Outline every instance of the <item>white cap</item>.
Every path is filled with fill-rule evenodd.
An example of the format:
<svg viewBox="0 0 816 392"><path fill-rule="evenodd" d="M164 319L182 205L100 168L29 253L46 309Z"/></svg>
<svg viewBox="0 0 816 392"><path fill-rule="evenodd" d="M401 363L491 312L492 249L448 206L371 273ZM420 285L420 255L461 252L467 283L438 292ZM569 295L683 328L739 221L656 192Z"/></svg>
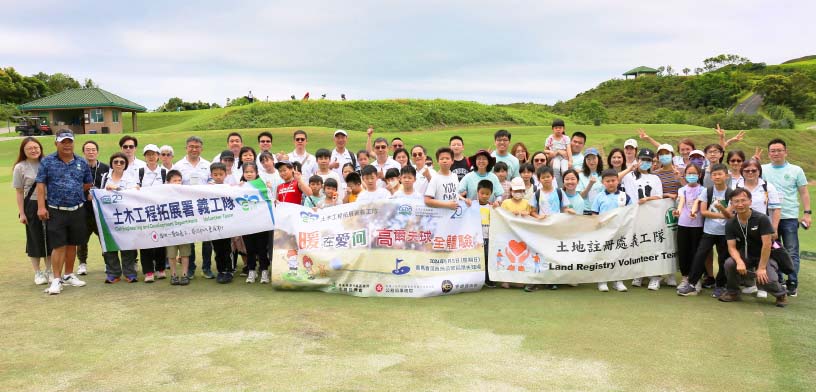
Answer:
<svg viewBox="0 0 816 392"><path fill-rule="evenodd" d="M628 147L632 147L636 149L638 148L638 144L636 140L634 139L627 139L624 144L624 148Z"/></svg>
<svg viewBox="0 0 816 392"><path fill-rule="evenodd" d="M526 188L523 179L520 177L516 177L511 180L511 191L521 190L525 190Z"/></svg>
<svg viewBox="0 0 816 392"><path fill-rule="evenodd" d="M348 136L348 134L345 130L339 129L335 131L334 134L335 138L338 134L341 134L345 136Z"/></svg>
<svg viewBox="0 0 816 392"><path fill-rule="evenodd" d="M58 143L63 141L64 140L69 139L73 141L74 140L74 136L72 131L66 129L62 129L61 131L60 129L56 135L56 142Z"/></svg>
<svg viewBox="0 0 816 392"><path fill-rule="evenodd" d="M154 144L149 144L145 146L143 150L143 155L150 151L152 151L158 154L160 153L160 150L158 146Z"/></svg>
<svg viewBox="0 0 816 392"><path fill-rule="evenodd" d="M694 155L698 155L704 157L705 157L705 153L703 151L699 150L694 150L689 153L689 157L693 156Z"/></svg>
<svg viewBox="0 0 816 392"><path fill-rule="evenodd" d="M663 144L659 145L656 151L658 152L662 150L665 150L671 153L674 153L673 147L669 144Z"/></svg>

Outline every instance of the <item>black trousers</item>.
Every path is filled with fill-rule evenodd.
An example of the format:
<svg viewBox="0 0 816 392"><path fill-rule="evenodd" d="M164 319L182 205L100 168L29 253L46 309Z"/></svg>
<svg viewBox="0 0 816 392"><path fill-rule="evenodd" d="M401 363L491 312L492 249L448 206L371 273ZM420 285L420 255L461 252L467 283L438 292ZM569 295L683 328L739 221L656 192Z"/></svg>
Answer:
<svg viewBox="0 0 816 392"><path fill-rule="evenodd" d="M261 232L243 236L244 243L247 251L247 262L248 270L251 271L255 270L256 264L256 260L259 261L261 271L268 269L270 265L270 261L268 256L269 234L268 232Z"/></svg>
<svg viewBox="0 0 816 392"><path fill-rule="evenodd" d="M214 253L217 271L220 273L233 273L233 265L231 255L231 238L225 238L211 241Z"/></svg>
<svg viewBox="0 0 816 392"><path fill-rule="evenodd" d="M688 277L691 271L696 251L698 249L703 232L703 227L690 227L678 226L677 235L677 257L679 266L682 276Z"/></svg>
<svg viewBox="0 0 816 392"><path fill-rule="evenodd" d="M716 287L725 288L727 281L724 269L724 262L729 257L727 249L727 243L724 235L714 235L703 233L698 246L694 257L691 271L689 277L689 284L696 285L705 270L705 263L708 253L712 248L716 247L718 263L718 271L716 275Z"/></svg>
<svg viewBox="0 0 816 392"><path fill-rule="evenodd" d="M164 247L157 248L145 249L140 250L140 260L143 274L151 273L159 271L164 271L167 263L166 256L166 248Z"/></svg>

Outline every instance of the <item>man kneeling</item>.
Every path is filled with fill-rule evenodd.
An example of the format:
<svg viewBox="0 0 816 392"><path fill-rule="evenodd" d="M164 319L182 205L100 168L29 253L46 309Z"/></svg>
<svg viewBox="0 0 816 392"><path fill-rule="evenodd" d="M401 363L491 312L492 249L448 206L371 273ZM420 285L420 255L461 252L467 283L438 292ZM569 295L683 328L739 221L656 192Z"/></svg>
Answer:
<svg viewBox="0 0 816 392"><path fill-rule="evenodd" d="M783 307L787 305L787 292L785 288L778 280L778 262L770 258L772 242L772 238L775 232L769 218L764 214L751 209L751 193L742 188L738 188L732 192L730 201L736 212L736 216L727 222L725 233L730 257L726 260L724 265L727 282L727 292L718 299L723 302L730 302L739 300L740 290L740 283L745 279L755 278L757 286L776 297L776 306Z"/></svg>

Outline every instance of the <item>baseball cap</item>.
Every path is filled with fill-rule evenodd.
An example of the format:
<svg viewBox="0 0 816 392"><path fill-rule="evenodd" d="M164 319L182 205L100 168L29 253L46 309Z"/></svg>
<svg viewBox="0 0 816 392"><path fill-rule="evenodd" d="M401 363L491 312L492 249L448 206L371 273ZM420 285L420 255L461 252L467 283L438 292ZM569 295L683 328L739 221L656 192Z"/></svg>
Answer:
<svg viewBox="0 0 816 392"><path fill-rule="evenodd" d="M334 133L335 138L338 134L341 134L345 136L348 136L348 134L345 130L339 129L337 129Z"/></svg>
<svg viewBox="0 0 816 392"><path fill-rule="evenodd" d="M653 159L654 157L654 152L649 149L645 148L639 151L638 156L639 159Z"/></svg>
<svg viewBox="0 0 816 392"><path fill-rule="evenodd" d="M74 140L74 135L72 131L65 129L58 131L57 135L56 136L56 142L60 142L66 139L69 139Z"/></svg>
<svg viewBox="0 0 816 392"><path fill-rule="evenodd" d="M525 186L524 181L521 177L515 177L511 182L511 189L512 191L521 190L526 190Z"/></svg>
<svg viewBox="0 0 816 392"><path fill-rule="evenodd" d="M158 154L160 153L160 150L158 146L154 144L149 144L145 146L143 150L143 155L150 151L152 151Z"/></svg>
<svg viewBox="0 0 816 392"><path fill-rule="evenodd" d="M289 168L293 168L293 164L291 161L285 160L283 160L276 163L275 164L275 168L278 169L282 166L288 166Z"/></svg>
<svg viewBox="0 0 816 392"><path fill-rule="evenodd" d="M674 153L673 147L669 144L662 144L658 146L656 151L658 151L665 150L671 153Z"/></svg>
<svg viewBox="0 0 816 392"><path fill-rule="evenodd" d="M624 148L629 147L638 148L638 144L636 140L634 139L627 139L624 144Z"/></svg>
<svg viewBox="0 0 816 392"><path fill-rule="evenodd" d="M598 150L596 148L592 147L585 150L584 155L585 157L589 155L594 155L599 157L600 159L600 154Z"/></svg>
<svg viewBox="0 0 816 392"><path fill-rule="evenodd" d="M221 152L219 160L230 159L235 160L235 156L233 152L230 150L225 150Z"/></svg>
<svg viewBox="0 0 816 392"><path fill-rule="evenodd" d="M699 150L694 150L689 153L689 157L693 156L694 155L698 155L702 157L705 157L705 155L703 151Z"/></svg>

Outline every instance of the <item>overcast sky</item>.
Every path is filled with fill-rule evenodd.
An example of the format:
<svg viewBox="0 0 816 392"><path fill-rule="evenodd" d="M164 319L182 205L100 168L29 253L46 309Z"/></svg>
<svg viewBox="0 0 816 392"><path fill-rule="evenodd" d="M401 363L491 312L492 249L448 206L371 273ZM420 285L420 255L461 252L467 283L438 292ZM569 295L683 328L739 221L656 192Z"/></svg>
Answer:
<svg viewBox="0 0 816 392"><path fill-rule="evenodd" d="M350 99L409 98L441 98L471 100L488 103L535 102L551 104L566 99L637 66L671 65L677 70L702 66L702 59L722 53L735 53L769 65L816 52L816 1L584 1L424 1L239 1L38 1L0 0L5 22L0 25L0 66L12 66L24 74L65 72L80 80L90 77L103 88L153 109L173 96L224 104L225 98L245 95L249 89L260 99L283 100L294 94L299 98L308 90L314 99L324 92L333 100L344 92Z"/></svg>

